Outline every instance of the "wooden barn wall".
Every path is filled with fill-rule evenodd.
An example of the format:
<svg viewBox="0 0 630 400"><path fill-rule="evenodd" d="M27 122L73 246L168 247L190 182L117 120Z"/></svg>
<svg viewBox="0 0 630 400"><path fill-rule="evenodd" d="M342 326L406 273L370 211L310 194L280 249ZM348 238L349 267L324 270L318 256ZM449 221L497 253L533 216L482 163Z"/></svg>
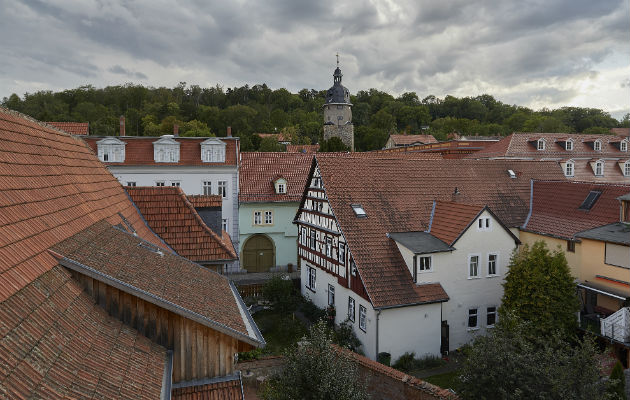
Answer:
<svg viewBox="0 0 630 400"><path fill-rule="evenodd" d="M234 373L234 353L251 350L253 346L160 307L75 271L71 271L75 279L93 299L111 315L155 342L173 351L173 383L228 375Z"/></svg>

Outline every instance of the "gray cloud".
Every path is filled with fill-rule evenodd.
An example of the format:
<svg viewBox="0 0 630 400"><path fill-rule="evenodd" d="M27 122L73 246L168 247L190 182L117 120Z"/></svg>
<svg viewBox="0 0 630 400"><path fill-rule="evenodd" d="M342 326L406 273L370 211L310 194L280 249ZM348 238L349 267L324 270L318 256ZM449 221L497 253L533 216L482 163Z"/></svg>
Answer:
<svg viewBox="0 0 630 400"><path fill-rule="evenodd" d="M146 0L110 2L60 0L0 1L0 97L16 92L20 94L47 86L52 89L75 87L87 83L101 86L135 80L154 86L171 86L183 80L192 84L229 86L262 83L295 91L304 88L324 89L330 86L335 52L340 51L345 84L354 92L373 87L396 94L415 90L421 98L431 93L441 97L447 94L476 96L481 91L496 95L502 101L526 105L548 101L551 107L568 103L581 94L577 88L581 80L607 76L620 67L611 60L630 58L630 43L627 39L629 3L622 0L607 1L575 0L509 2L494 0L437 2L429 0L315 2L304 0L236 1L192 0L175 3L163 3ZM618 78L611 79L610 97L620 90ZM619 108L620 100L588 106Z"/></svg>

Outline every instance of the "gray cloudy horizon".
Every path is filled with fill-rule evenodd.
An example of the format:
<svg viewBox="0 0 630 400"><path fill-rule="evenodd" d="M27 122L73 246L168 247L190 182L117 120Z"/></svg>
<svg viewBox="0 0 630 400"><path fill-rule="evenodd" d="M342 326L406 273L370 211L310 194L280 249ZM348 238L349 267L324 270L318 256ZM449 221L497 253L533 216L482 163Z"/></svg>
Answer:
<svg viewBox="0 0 630 400"><path fill-rule="evenodd" d="M396 95L412 91L420 96L475 96L486 93L503 102L533 108L571 106L602 108L618 119L630 111L630 2L626 0L490 1L411 1L365 0L325 2L268 0L263 2L246 0L224 1L184 0L179 2L140 0L50 0L0 1L0 98L15 93L70 89L89 84L99 87L128 83L173 87L181 81L206 87L220 85L225 88L266 83L271 89L286 88L294 93L303 88L322 90L330 87L338 51L345 84L353 94L373 87Z"/></svg>

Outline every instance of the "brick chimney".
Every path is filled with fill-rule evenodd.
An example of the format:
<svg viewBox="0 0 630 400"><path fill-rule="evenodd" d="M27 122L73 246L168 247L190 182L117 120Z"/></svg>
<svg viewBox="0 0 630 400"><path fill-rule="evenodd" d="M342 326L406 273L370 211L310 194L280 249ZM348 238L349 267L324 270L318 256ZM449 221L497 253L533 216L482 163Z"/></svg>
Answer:
<svg viewBox="0 0 630 400"><path fill-rule="evenodd" d="M120 131L119 136L125 136L125 119L124 115L121 115L120 118Z"/></svg>
<svg viewBox="0 0 630 400"><path fill-rule="evenodd" d="M178 137L179 135L179 126L176 124L174 124L173 127L173 135L174 137Z"/></svg>
<svg viewBox="0 0 630 400"><path fill-rule="evenodd" d="M228 126L227 129L227 137L232 137L231 126Z"/></svg>

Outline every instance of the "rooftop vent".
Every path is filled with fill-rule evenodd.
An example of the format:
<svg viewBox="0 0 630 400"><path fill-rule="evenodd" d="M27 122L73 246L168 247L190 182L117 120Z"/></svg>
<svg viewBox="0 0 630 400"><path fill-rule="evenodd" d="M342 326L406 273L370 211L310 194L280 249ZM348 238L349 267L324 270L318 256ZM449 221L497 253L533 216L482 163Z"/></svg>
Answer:
<svg viewBox="0 0 630 400"><path fill-rule="evenodd" d="M147 242L141 242L137 245L150 251L159 255L159 256L163 256L164 254L159 247L154 245Z"/></svg>
<svg viewBox="0 0 630 400"><path fill-rule="evenodd" d="M511 177L509 178L516 179L516 174L513 170L509 169L507 171L509 176Z"/></svg>
<svg viewBox="0 0 630 400"><path fill-rule="evenodd" d="M357 217L362 218L366 218L367 216L367 215L364 209L361 205L357 204L351 204L351 206L353 210Z"/></svg>
<svg viewBox="0 0 630 400"><path fill-rule="evenodd" d="M590 210L593 206L600 196L602 192L600 191L590 191L586 198L583 202L579 207L578 209L585 210Z"/></svg>

